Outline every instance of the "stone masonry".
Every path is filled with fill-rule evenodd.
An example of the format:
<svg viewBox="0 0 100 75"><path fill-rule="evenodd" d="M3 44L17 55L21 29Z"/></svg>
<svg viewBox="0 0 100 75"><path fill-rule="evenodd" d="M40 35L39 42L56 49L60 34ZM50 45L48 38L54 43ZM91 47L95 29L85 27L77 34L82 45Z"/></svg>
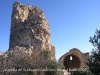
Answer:
<svg viewBox="0 0 100 75"><path fill-rule="evenodd" d="M70 51L66 53L60 57L59 61L64 65L66 69L69 68L73 68L71 69L76 68L76 69L79 68L84 68L88 69L88 66L84 63L87 63L89 57L90 57L88 52L86 53L82 53L79 49L75 48L73 48L69 50ZM70 59L71 56L72 59Z"/></svg>
<svg viewBox="0 0 100 75"><path fill-rule="evenodd" d="M25 6L18 2L15 2L13 5L13 10L11 18L11 29L10 36L9 51L14 50L17 48L18 50L18 48L22 48L22 50L24 49L29 50L32 55L34 60L39 58L39 52L41 52L43 50L48 50L50 51L52 56L51 57L52 60L56 59L55 58L55 48L52 44L51 46L50 39L50 27L47 20L44 15L43 11L39 8L37 6L33 6L29 5L29 4Z"/></svg>

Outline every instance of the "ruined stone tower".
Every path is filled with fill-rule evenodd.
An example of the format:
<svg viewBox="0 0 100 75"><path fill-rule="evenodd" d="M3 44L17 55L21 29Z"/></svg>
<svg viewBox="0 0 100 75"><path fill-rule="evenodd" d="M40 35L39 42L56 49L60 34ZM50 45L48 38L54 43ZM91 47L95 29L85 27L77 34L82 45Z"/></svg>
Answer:
<svg viewBox="0 0 100 75"><path fill-rule="evenodd" d="M21 48L22 50L24 49L31 50L33 54L33 58L36 59L34 58L38 58L38 53L42 50L48 50L50 51L52 55L51 59L53 59L54 61L55 57L55 47L51 45L50 40L50 27L47 20L44 16L44 14L42 10L36 6L25 5L27 6L20 4L22 3L16 2L13 5L13 10L11 18L11 29L10 36L9 51L14 50L15 50L16 46L17 48Z"/></svg>

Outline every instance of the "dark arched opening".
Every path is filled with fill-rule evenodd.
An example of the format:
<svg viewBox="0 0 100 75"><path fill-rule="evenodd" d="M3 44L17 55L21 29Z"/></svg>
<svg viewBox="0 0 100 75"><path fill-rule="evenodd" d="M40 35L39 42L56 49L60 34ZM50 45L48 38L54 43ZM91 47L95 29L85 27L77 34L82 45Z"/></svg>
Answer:
<svg viewBox="0 0 100 75"><path fill-rule="evenodd" d="M63 63L64 63L65 69L72 68L70 69L76 68L76 69L80 67L81 63L80 59L75 55L69 55L67 56L66 56Z"/></svg>

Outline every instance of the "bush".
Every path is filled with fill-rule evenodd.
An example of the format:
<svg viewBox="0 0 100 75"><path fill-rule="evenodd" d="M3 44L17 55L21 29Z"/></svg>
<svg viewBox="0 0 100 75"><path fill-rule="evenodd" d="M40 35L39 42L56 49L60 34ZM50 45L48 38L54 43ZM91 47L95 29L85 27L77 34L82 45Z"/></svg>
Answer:
<svg viewBox="0 0 100 75"><path fill-rule="evenodd" d="M51 71L47 71L46 70L45 75L62 75L63 73L62 69L63 71L64 67L63 65L62 67L62 64L56 61L51 61L53 60L49 61L47 68L48 70L52 70Z"/></svg>
<svg viewBox="0 0 100 75"><path fill-rule="evenodd" d="M64 69L64 67L61 63L56 61L57 60L51 60L50 57L51 59L51 54L49 50L44 50L41 52L42 58L43 56L45 63L46 61L45 65L44 69L45 68L48 70L44 72L44 75L62 75L64 73L61 71L57 71L60 70Z"/></svg>
<svg viewBox="0 0 100 75"><path fill-rule="evenodd" d="M70 75L92 75L92 73L87 71L75 71L70 73L72 74Z"/></svg>

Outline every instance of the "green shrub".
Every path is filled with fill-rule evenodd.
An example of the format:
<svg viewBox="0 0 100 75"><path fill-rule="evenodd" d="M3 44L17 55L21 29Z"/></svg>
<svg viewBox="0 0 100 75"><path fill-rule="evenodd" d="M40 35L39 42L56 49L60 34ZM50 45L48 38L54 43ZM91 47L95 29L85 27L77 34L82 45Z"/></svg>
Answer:
<svg viewBox="0 0 100 75"><path fill-rule="evenodd" d="M47 66L48 71L45 72L45 75L62 75L63 74L62 70L64 69L64 65L63 67L62 64L56 61L54 61L50 60Z"/></svg>
<svg viewBox="0 0 100 75"><path fill-rule="evenodd" d="M49 60L51 56L51 54L49 50L44 50L41 52L41 56L45 59L43 60Z"/></svg>

